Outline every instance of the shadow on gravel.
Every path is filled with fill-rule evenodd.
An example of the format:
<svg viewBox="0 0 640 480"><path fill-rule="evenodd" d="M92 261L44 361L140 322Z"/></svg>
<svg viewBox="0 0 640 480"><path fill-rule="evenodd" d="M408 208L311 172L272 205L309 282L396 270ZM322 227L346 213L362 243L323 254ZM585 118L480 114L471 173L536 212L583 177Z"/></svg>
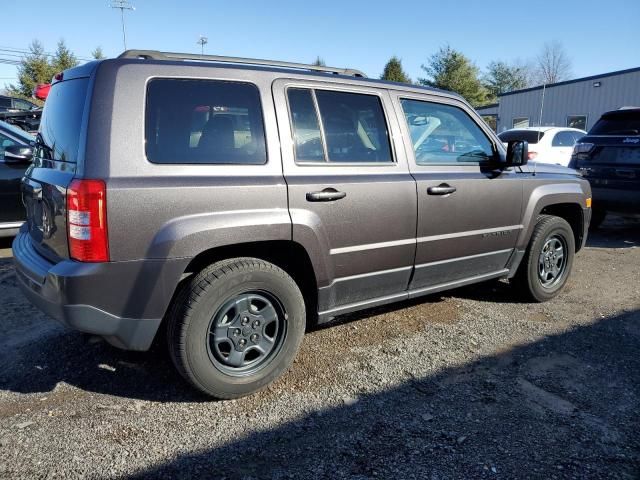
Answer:
<svg viewBox="0 0 640 480"><path fill-rule="evenodd" d="M406 382L390 390L348 399L343 405L320 412L312 412L297 420L269 430L249 433L245 438L215 449L184 454L163 464L137 474L134 478L547 478L637 478L640 473L640 443L638 413L640 406L640 311L634 311L529 344L427 377L417 378L408 373ZM261 392L257 398L237 400L238 412L246 405L269 401L270 395Z"/></svg>
<svg viewBox="0 0 640 480"><path fill-rule="evenodd" d="M626 219L617 216L609 215L601 227L596 230L590 231L587 242L587 247L602 248L631 248L635 247L640 248L640 220Z"/></svg>

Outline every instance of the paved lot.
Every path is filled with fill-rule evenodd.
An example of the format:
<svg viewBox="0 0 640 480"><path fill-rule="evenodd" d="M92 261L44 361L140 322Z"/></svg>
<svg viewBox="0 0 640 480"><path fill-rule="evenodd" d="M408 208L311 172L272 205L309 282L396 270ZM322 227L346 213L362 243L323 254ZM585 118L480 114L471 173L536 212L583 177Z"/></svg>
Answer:
<svg viewBox="0 0 640 480"><path fill-rule="evenodd" d="M306 334L301 354L289 373L270 389L252 397L230 402L210 402L190 390L174 371L161 347L145 355L118 351L97 339L60 328L28 304L17 289L10 261L0 261L0 478L363 478L639 478L640 465L640 225L613 221L578 256L571 281L563 296L548 304L525 304L514 301L505 282L485 284L341 319L337 325Z"/></svg>

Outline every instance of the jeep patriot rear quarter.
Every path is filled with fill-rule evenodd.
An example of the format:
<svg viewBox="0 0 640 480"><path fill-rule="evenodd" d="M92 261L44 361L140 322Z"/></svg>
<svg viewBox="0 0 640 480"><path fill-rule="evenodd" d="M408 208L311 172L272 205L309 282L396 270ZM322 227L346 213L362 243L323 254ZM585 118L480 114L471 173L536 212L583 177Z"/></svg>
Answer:
<svg viewBox="0 0 640 480"><path fill-rule="evenodd" d="M345 313L490 279L508 278L531 300L544 301L556 296L567 280L575 254L585 242L590 216L590 186L571 170L547 165L526 166L526 142L511 142L508 151L463 98L445 91L364 79L358 71L245 59L126 51L120 58L94 62L64 72L51 89L44 111L33 163L22 183L28 220L13 244L19 285L34 304L69 327L103 336L118 348L148 350L161 325L167 328L169 351L178 370L193 386L217 398L234 398L260 390L284 372L293 361L307 325Z"/></svg>

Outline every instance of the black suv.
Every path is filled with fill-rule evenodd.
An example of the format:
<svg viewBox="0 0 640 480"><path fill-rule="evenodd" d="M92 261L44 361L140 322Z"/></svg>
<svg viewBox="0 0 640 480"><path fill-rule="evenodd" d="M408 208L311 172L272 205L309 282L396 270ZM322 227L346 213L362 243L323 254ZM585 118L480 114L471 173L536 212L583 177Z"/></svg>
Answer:
<svg viewBox="0 0 640 480"><path fill-rule="evenodd" d="M25 99L2 95L0 95L0 112L13 111L26 111L39 108L37 105Z"/></svg>
<svg viewBox="0 0 640 480"><path fill-rule="evenodd" d="M575 146L569 167L578 169L591 184L593 193L593 209L591 227L597 227L604 219L607 212L636 215L640 213L640 108L626 108L604 113L585 137L581 138Z"/></svg>

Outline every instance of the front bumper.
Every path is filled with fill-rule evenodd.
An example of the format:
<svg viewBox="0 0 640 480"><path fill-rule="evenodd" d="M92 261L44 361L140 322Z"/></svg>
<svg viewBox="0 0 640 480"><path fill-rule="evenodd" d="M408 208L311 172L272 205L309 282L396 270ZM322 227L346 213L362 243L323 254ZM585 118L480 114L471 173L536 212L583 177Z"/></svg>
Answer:
<svg viewBox="0 0 640 480"><path fill-rule="evenodd" d="M110 343L117 347L130 350L146 350L150 347L186 264L186 260L145 260L125 262L85 263L68 260L51 263L36 251L24 227L12 243L14 262L19 285L27 298L44 312L68 327L84 332L102 336Z"/></svg>

